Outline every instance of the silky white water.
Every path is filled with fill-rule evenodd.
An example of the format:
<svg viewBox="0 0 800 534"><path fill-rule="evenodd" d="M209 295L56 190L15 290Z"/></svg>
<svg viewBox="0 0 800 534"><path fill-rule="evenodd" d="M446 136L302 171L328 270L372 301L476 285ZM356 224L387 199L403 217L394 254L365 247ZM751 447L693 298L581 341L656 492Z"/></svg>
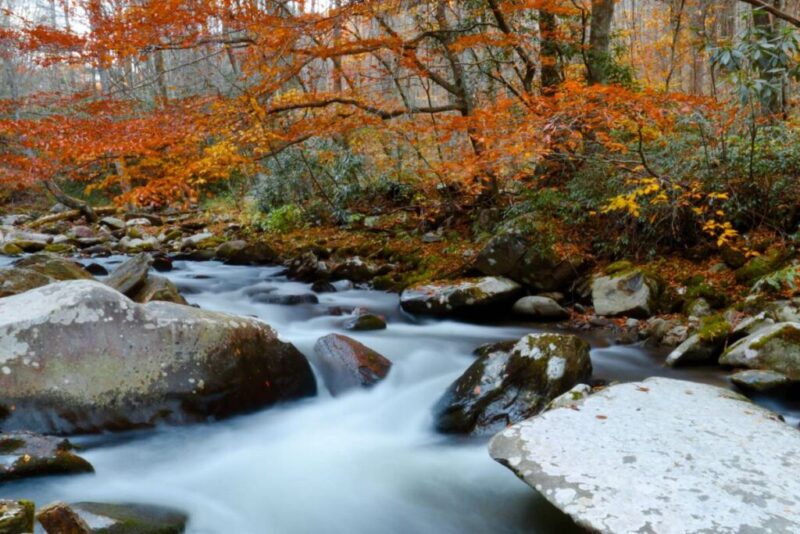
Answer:
<svg viewBox="0 0 800 534"><path fill-rule="evenodd" d="M431 407L445 390L473 361L472 350L484 342L516 338L536 329L531 325L485 326L448 321L415 320L399 313L397 295L348 288L343 283L337 293L319 295L320 303L295 306L266 305L253 302L244 292L253 286L274 287L278 293L309 294L309 286L281 278L278 268L232 267L214 263L176 262L176 270L166 274L180 287L190 302L209 309L260 317L309 356L318 337L342 331L343 316L331 315L331 308L360 306L388 317L388 330L348 334L388 357L394 364L388 378L374 388L332 398L319 380L319 396L229 420L188 427L172 427L126 434L72 439L89 447L82 455L96 467L95 475L36 479L0 487L0 498L32 498L41 506L53 501L143 502L180 508L190 515L188 532L197 534L412 533L563 533L572 531L569 521L486 453L486 439L455 439L438 435L432 429ZM693 375L665 371L656 357L636 347L607 347L592 350L596 378L630 380L662 373L708 379L711 374Z"/></svg>

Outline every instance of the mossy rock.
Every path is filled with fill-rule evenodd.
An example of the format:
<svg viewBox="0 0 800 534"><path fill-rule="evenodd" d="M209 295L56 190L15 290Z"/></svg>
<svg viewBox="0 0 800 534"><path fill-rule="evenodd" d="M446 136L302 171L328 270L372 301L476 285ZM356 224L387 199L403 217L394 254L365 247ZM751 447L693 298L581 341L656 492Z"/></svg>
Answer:
<svg viewBox="0 0 800 534"><path fill-rule="evenodd" d="M736 270L735 275L737 282L748 285L755 283L758 279L775 271L780 269L783 265L792 255L791 251L778 248L772 248L762 255L752 258L743 266Z"/></svg>
<svg viewBox="0 0 800 534"><path fill-rule="evenodd" d="M0 251L3 255L12 256L17 256L23 254L23 249L13 243L6 243L0 246Z"/></svg>
<svg viewBox="0 0 800 534"><path fill-rule="evenodd" d="M94 472L92 465L84 459L74 453L74 448L70 442L64 439L27 432L15 432L11 433L0 434L0 455L17 458L12 462L8 462L0 467L0 481L4 481L41 476L77 474Z"/></svg>
<svg viewBox="0 0 800 534"><path fill-rule="evenodd" d="M52 243L45 246L44 251L45 252L57 254L64 254L69 253L75 251L75 247L73 245L66 243Z"/></svg>
<svg viewBox="0 0 800 534"><path fill-rule="evenodd" d="M77 280L88 280L93 278L91 274L83 268L83 266L76 262L50 253L37 253L16 261L13 265L17 268L22 268L31 271L35 271L58 281Z"/></svg>
<svg viewBox="0 0 800 534"><path fill-rule="evenodd" d="M717 314L702 318L697 334L700 340L709 343L714 343L723 342L731 332L732 326L729 321L725 318L724 314Z"/></svg>
<svg viewBox="0 0 800 534"><path fill-rule="evenodd" d="M35 505L32 501L24 500L15 501L13 500L0 500L0 534L26 534L34 531L34 521Z"/></svg>
<svg viewBox="0 0 800 534"><path fill-rule="evenodd" d="M114 504L87 502L81 502L71 506L92 528L93 534L181 534L185 532L188 516L179 510L157 506L140 504ZM98 518L103 520L103 526L98 528L92 525L97 524Z"/></svg>
<svg viewBox="0 0 800 534"><path fill-rule="evenodd" d="M731 346L722 356L719 361L720 364L753 369L774 371L782 374L793 380L800 380L800 323L790 322L785 322L771 325L761 329Z"/></svg>

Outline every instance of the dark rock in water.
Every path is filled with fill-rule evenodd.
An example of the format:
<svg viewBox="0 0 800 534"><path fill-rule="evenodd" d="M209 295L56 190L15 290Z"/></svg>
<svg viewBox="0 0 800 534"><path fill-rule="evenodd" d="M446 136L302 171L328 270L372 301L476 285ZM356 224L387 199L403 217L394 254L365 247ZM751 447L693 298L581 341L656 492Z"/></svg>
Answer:
<svg viewBox="0 0 800 534"><path fill-rule="evenodd" d="M278 254L270 246L263 242L259 242L249 243L243 240L237 240L223 243L217 247L215 254L216 258L228 264L235 265L262 265L276 262L278 258Z"/></svg>
<svg viewBox="0 0 800 534"><path fill-rule="evenodd" d="M107 276L109 273L107 269L103 266L99 264L95 263L91 263L85 266L86 271L90 273L95 276Z"/></svg>
<svg viewBox="0 0 800 534"><path fill-rule="evenodd" d="M0 465L0 482L16 479L52 475L62 475L95 472L91 464L73 452L74 448L69 440L22 431L0 434L0 455L10 459ZM12 462L11 457L15 458Z"/></svg>
<svg viewBox="0 0 800 534"><path fill-rule="evenodd" d="M475 268L484 275L505 277L531 288L537 292L559 291L569 288L570 284L576 280L584 269L584 261L580 258L561 257L548 246L539 246L532 242L532 234L527 232L507 232L494 237L478 255L475 262Z"/></svg>
<svg viewBox="0 0 800 534"><path fill-rule="evenodd" d="M36 518L45 530L46 534L92 534L92 530L86 522L74 510L64 503L56 502L43 508L37 513Z"/></svg>
<svg viewBox="0 0 800 534"><path fill-rule="evenodd" d="M49 284L53 282L51 278L38 272L17 268L7 268L5 269L0 269L0 297L5 297L25 292L29 290Z"/></svg>
<svg viewBox="0 0 800 534"><path fill-rule="evenodd" d="M319 339L314 347L317 363L325 383L332 395L336 395L353 388L369 386L373 385L386 377L393 363L380 354L357 341L349 337L337 334L332 334Z"/></svg>
<svg viewBox="0 0 800 534"><path fill-rule="evenodd" d="M332 283L322 280L320 280L313 283L311 287L311 290L316 293L332 293L337 291L336 287Z"/></svg>
<svg viewBox="0 0 800 534"><path fill-rule="evenodd" d="M289 274L292 278L305 281L324 280L330 278L331 274L327 263L319 259L317 255L310 251L302 254L298 257L290 261L287 266Z"/></svg>
<svg viewBox="0 0 800 534"><path fill-rule="evenodd" d="M377 315L370 313L359 313L345 320L343 327L348 330L359 331L379 330L386 329L387 325L385 319Z"/></svg>
<svg viewBox="0 0 800 534"><path fill-rule="evenodd" d="M441 432L480 435L492 434L512 424L528 418L544 410L549 402L578 384L588 381L592 370L589 345L578 337L570 335L544 333L527 335L516 342L510 350L506 350L508 344L497 345L482 348L482 355L450 387L434 408L436 430Z"/></svg>
<svg viewBox="0 0 800 534"><path fill-rule="evenodd" d="M137 304L104 284L91 281L60 282L0 300L0 344L3 348L0 378L0 429L7 431L26 429L44 433L62 434L150 427L161 422L175 424L203 421L258 409L283 401L314 395L317 387L308 361L293 345L280 341L275 331L261 321L164 302Z"/></svg>
<svg viewBox="0 0 800 534"><path fill-rule="evenodd" d="M372 280L376 275L380 274L380 269L373 265L364 261L358 257L354 257L346 260L335 267L332 272L332 278L339 280L343 279L350 280L355 283L363 283Z"/></svg>
<svg viewBox="0 0 800 534"><path fill-rule="evenodd" d="M91 274L87 271L77 262L55 255L47 253L38 253L23 258L13 263L14 267L38 272L49 277L55 281L64 281L71 280L92 279Z"/></svg>
<svg viewBox="0 0 800 534"><path fill-rule="evenodd" d="M256 287L248 290L244 293L248 296L255 302L264 304L287 305L315 304L319 302L317 296L313 294L281 294L276 292L276 288L264 288Z"/></svg>
<svg viewBox="0 0 800 534"><path fill-rule="evenodd" d="M96 245L85 248L82 252L89 255L96 257L106 257L111 255L112 251L107 244L103 244L99 245Z"/></svg>
<svg viewBox="0 0 800 534"><path fill-rule="evenodd" d="M142 288L146 281L148 272L152 262L152 255L145 253L140 253L125 262L114 270L104 281L105 284L128 296L132 296Z"/></svg>
<svg viewBox="0 0 800 534"><path fill-rule="evenodd" d="M161 272L168 272L173 270L173 263L171 259L165 256L155 255L153 258L152 266L156 271Z"/></svg>
<svg viewBox="0 0 800 534"><path fill-rule="evenodd" d="M440 282L413 286L403 291L400 297L400 302L403 309L409 313L425 315L436 315L440 316L470 314L487 311L493 308L502 308L509 307L515 301L522 289L520 285L506 278L486 277L475 279L466 279L454 282Z"/></svg>
<svg viewBox="0 0 800 534"><path fill-rule="evenodd" d="M209 261L215 259L215 251L211 249L206 249L202 250L194 250L187 252L182 252L175 255L175 259L179 260L192 261Z"/></svg>
<svg viewBox="0 0 800 534"><path fill-rule="evenodd" d="M159 506L140 504L113 504L90 502L80 502L71 506L78 514L92 529L92 534L179 534L184 533L189 516L178 510Z"/></svg>
<svg viewBox="0 0 800 534"><path fill-rule="evenodd" d="M131 297L135 302L144 304L153 301L173 302L179 304L187 305L188 303L185 298L181 295L177 287L169 279L159 276L149 275L138 291Z"/></svg>
<svg viewBox="0 0 800 534"><path fill-rule="evenodd" d="M0 500L0 533L5 534L28 534L34 532L34 516L35 506L33 502L24 500L17 501L11 500Z"/></svg>

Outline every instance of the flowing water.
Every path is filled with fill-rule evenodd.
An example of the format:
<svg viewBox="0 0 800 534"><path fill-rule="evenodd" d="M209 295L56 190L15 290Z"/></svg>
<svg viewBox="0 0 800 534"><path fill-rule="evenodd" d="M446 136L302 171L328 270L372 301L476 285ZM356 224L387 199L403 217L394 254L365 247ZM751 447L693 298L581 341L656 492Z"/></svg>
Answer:
<svg viewBox="0 0 800 534"><path fill-rule="evenodd" d="M289 306L259 304L248 297L246 290L256 285L286 294L309 294L309 286L282 278L279 268L233 267L214 263L175 262L176 269L168 274L191 302L205 308L262 318L309 356L318 337L341 331L342 316L330 314L333 308L363 307L388 317L388 330L349 334L395 362L387 379L374 388L332 398L321 384L319 396L233 419L188 427L172 427L143 432L72 439L88 448L83 454L96 468L96 475L36 479L1 487L0 498L33 498L40 506L53 501L143 502L177 507L190 513L190 534L411 533L567 533L574 530L569 521L487 454L486 439L455 439L436 434L432 429L431 406L473 360L472 349L485 342L516 338L538 329L530 324L501 323L489 326L438 320L417 320L400 313L397 295L339 285L340 292L319 295L320 303ZM594 378L610 380L635 380L658 374L725 384L719 372L708 370L674 371L662 367L663 356L632 346L607 346L593 339ZM110 267L121 258L111 258L103 262Z"/></svg>

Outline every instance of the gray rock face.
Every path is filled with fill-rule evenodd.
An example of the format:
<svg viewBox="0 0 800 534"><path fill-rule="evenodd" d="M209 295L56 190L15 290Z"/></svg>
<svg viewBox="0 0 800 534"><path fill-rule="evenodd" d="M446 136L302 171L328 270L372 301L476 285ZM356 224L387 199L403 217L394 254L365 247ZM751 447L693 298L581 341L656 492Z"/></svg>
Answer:
<svg viewBox="0 0 800 534"><path fill-rule="evenodd" d="M576 336L559 334L529 334L512 345L498 344L481 347L478 352L479 358L448 389L434 409L436 429L442 432L482 435L490 434L542 411L551 400L589 378L592 370L588 344Z"/></svg>
<svg viewBox="0 0 800 534"><path fill-rule="evenodd" d="M650 317L655 311L658 292L658 284L640 271L634 270L630 272L606 276L595 277L592 282L592 299L596 314L602 316L628 316L640 318Z"/></svg>
<svg viewBox="0 0 800 534"><path fill-rule="evenodd" d="M729 377L732 383L743 389L749 391L763 392L772 391L786 387L793 382L783 374L772 371L746 370L735 373Z"/></svg>
<svg viewBox="0 0 800 534"><path fill-rule="evenodd" d="M36 252L42 250L49 244L53 242L53 236L46 234L32 232L21 230L12 226L4 226L0 228L0 244L7 245L13 245L26 252Z"/></svg>
<svg viewBox="0 0 800 534"><path fill-rule="evenodd" d="M120 230L126 228L126 222L118 218L109 216L104 218L100 219L99 223L104 226L113 230Z"/></svg>
<svg viewBox="0 0 800 534"><path fill-rule="evenodd" d="M483 274L490 276L504 276L539 292L557 291L567 288L582 272L582 261L578 259L560 258L553 254L546 254L523 233L509 232L494 237L479 254L474 267Z"/></svg>
<svg viewBox="0 0 800 534"><path fill-rule="evenodd" d="M514 304L512 309L515 313L529 317L534 320L549 321L555 321L564 319L569 317L569 313L554 300L550 298L541 296L528 296L520 299Z"/></svg>
<svg viewBox="0 0 800 534"><path fill-rule="evenodd" d="M91 274L75 262L48 253L37 253L18 260L11 268L0 269L0 298L21 293L33 289L44 286L57 281L87 279L92 279Z"/></svg>
<svg viewBox="0 0 800 534"><path fill-rule="evenodd" d="M385 378L393 363L375 351L355 340L346 336L336 334L332 334L319 339L314 348L316 356L316 363L330 392L334 396L354 388L371 386Z"/></svg>
<svg viewBox="0 0 800 534"><path fill-rule="evenodd" d="M133 296L144 286L147 279L148 272L153 261L152 256L146 253L141 253L129 259L117 267L105 280L105 284L128 296Z"/></svg>
<svg viewBox="0 0 800 534"><path fill-rule="evenodd" d="M782 374L793 380L800 380L800 323L786 322L768 326L732 345L720 358L718 362L722 365L774 371Z"/></svg>
<svg viewBox="0 0 800 534"><path fill-rule="evenodd" d="M133 294L132 298L135 302L144 304L152 301L173 302L173 303L187 305L188 303L185 298L181 295L178 289L169 279L155 275L148 275L139 289Z"/></svg>
<svg viewBox="0 0 800 534"><path fill-rule="evenodd" d="M23 429L59 434L148 427L161 422L178 424L222 417L267 406L277 402L316 394L316 385L308 361L291 345L280 341L273 329L260 321L163 302L138 305L106 285L90 281L74 281L54 284L0 300L0 415L0 427L5 431Z"/></svg>
<svg viewBox="0 0 800 534"><path fill-rule="evenodd" d="M714 363L722 352L725 340L705 340L696 333L688 338L680 345L669 354L666 360L667 365L673 367L691 365L698 365Z"/></svg>
<svg viewBox="0 0 800 534"><path fill-rule="evenodd" d="M490 442L490 454L584 527L600 533L669 532L673 533L752 532L792 533L800 531L800 455L800 432L778 420L774 414L723 388L662 378L652 378L643 382L616 385L590 396L575 409L554 409L502 431Z"/></svg>
<svg viewBox="0 0 800 534"><path fill-rule="evenodd" d="M61 475L94 472L93 467L86 460L75 454L73 445L67 440L28 432L13 432L0 434L0 455L8 460L0 463L0 482L17 479L50 475Z"/></svg>
<svg viewBox="0 0 800 534"><path fill-rule="evenodd" d="M521 286L509 279L497 277L485 277L476 279L467 279L457 282L444 282L414 286L403 291L400 297L400 302L403 309L410 313L428 315L448 315L468 313L484 310L489 308L509 305L514 302L521 290Z"/></svg>

